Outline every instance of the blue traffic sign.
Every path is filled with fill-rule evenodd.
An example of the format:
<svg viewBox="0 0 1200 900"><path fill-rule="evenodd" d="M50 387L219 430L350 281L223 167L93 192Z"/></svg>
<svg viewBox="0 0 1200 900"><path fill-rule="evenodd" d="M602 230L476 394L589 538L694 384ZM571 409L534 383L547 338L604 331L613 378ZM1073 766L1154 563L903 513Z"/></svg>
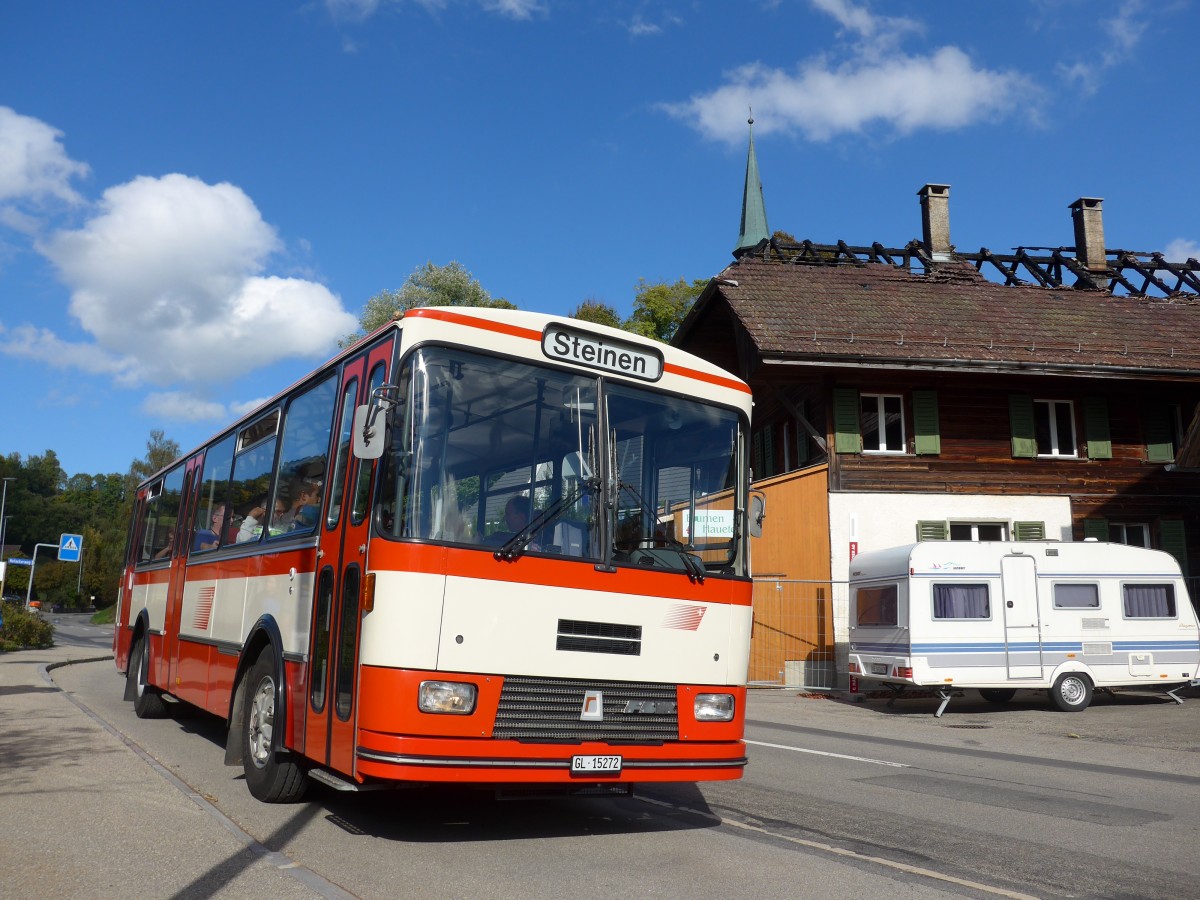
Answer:
<svg viewBox="0 0 1200 900"><path fill-rule="evenodd" d="M83 539L82 535L74 534L61 534L58 549L58 560L68 562L78 562L82 553Z"/></svg>

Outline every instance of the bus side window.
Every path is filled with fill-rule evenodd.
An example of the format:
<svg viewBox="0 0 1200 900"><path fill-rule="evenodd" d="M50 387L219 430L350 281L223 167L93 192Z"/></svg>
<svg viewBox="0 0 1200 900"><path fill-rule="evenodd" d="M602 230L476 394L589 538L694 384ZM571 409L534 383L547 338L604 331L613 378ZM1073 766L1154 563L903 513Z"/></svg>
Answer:
<svg viewBox="0 0 1200 900"><path fill-rule="evenodd" d="M206 450L201 482L199 486L191 547L192 552L204 552L215 549L222 544L222 537L226 537L226 542L232 542L234 535L227 534L231 519L228 498L228 489L233 460L234 436L231 436Z"/></svg>
<svg viewBox="0 0 1200 900"><path fill-rule="evenodd" d="M275 492L269 529L272 535L310 533L317 525L323 494L337 391L335 376L331 376L293 398L287 409L275 479ZM275 505L287 511L280 514L274 512Z"/></svg>

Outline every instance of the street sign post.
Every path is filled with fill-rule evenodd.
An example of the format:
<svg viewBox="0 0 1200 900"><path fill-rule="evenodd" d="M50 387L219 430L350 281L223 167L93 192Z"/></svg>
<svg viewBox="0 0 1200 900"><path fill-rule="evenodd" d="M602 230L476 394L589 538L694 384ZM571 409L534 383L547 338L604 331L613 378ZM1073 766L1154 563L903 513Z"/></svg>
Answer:
<svg viewBox="0 0 1200 900"><path fill-rule="evenodd" d="M82 553L83 539L82 535L62 533L60 537L60 541L58 547L58 560L66 562L79 562Z"/></svg>

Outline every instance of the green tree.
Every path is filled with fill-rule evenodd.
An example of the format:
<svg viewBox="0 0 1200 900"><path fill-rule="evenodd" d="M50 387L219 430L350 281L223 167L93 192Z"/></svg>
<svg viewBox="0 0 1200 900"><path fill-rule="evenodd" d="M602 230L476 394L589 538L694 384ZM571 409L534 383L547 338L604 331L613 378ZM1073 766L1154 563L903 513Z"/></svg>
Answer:
<svg viewBox="0 0 1200 900"><path fill-rule="evenodd" d="M574 310L568 314L570 318L591 323L620 328L624 327L620 316L613 307L593 298L586 299Z"/></svg>
<svg viewBox="0 0 1200 900"><path fill-rule="evenodd" d="M697 298L708 283L708 279L700 279L689 282L682 278L674 283L648 283L643 279L639 280L633 313L624 326L626 330L664 342L669 342Z"/></svg>
<svg viewBox="0 0 1200 900"><path fill-rule="evenodd" d="M430 306L480 307L504 309L517 309L515 305L502 298L494 298L460 262L452 261L443 267L427 262L415 270L398 290L384 290L368 299L359 317L360 331L341 340L340 346L348 346L411 309Z"/></svg>

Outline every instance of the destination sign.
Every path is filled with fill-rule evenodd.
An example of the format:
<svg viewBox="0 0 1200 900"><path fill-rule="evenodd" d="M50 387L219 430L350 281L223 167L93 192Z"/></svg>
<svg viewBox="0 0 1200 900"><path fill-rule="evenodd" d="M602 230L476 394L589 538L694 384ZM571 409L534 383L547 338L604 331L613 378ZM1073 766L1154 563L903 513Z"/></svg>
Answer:
<svg viewBox="0 0 1200 900"><path fill-rule="evenodd" d="M550 358L647 381L656 381L663 375L663 355L651 348L636 346L609 337L568 328L559 324L551 324L543 331L542 346L544 354Z"/></svg>

